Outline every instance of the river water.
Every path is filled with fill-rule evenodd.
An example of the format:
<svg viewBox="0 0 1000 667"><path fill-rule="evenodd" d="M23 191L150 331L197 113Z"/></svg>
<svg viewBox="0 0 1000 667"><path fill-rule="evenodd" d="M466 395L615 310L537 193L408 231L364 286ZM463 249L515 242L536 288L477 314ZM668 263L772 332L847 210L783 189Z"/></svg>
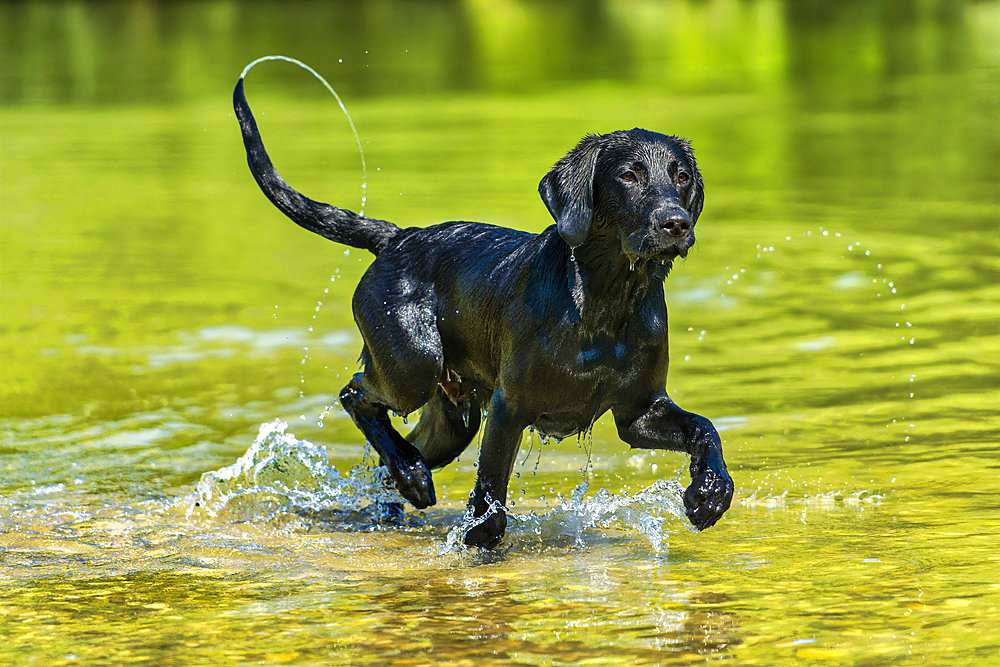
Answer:
<svg viewBox="0 0 1000 667"><path fill-rule="evenodd" d="M683 665L730 659L742 664L993 665L998 653L998 462L1000 378L1000 7L994 2L797 3L716 1L665 3L294 3L290 5L11 2L0 6L0 233L0 664L299 665ZM687 461L677 453L629 451L605 417L587 438L548 443L526 433L511 482L511 528L498 551L465 550L458 539L475 473L476 447L435 476L439 505L389 521L379 469L334 397L356 368L360 342L350 312L350 293L371 257L305 233L275 211L251 181L230 103L231 88L247 62L273 52L302 58L332 81L351 110L365 151L366 186L355 141L335 102L310 75L286 63L263 63L247 76L247 93L272 156L285 179L312 197L406 225L470 218L538 232L551 222L535 192L538 180L583 134L639 126L690 138L707 185L697 245L666 282L671 331L670 393L681 406L707 416L718 425L737 490L731 511L710 531L691 532L679 504Z"/></svg>

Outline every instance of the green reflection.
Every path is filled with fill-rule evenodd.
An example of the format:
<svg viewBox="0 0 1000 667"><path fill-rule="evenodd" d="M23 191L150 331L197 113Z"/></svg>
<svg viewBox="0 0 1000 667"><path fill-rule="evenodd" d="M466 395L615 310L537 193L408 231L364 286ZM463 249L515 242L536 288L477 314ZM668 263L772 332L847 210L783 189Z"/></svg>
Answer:
<svg viewBox="0 0 1000 667"><path fill-rule="evenodd" d="M354 3L0 2L0 579L0 663L97 664L686 664L719 657L760 664L990 663L995 659L996 445L998 441L1000 118L1000 7L994 2L381 2ZM663 553L623 524L526 536L500 556L438 552L461 513L474 473L472 453L436 476L443 504L401 527L380 526L369 517L297 515L268 523L218 524L174 506L204 473L230 464L247 449L261 423L283 417L297 436L327 445L332 464L345 473L365 455L358 433L336 408L317 422L358 362L349 296L369 259L299 231L270 207L248 175L228 96L245 64L270 52L300 57L328 77L347 101L365 144L369 173L367 214L409 225L472 218L538 231L551 222L535 193L539 177L584 133L639 125L692 139L709 189L697 247L667 282L672 328L671 392L681 404L719 422L739 493L722 524L698 536L672 521ZM293 186L314 197L357 209L360 203L359 161L346 125L320 85L294 67L269 62L248 76L247 90L276 165ZM582 446L524 444L512 490L516 512L550 512L586 477L592 488L631 493L684 472L682 456L626 451L608 421L595 427L591 470Z"/></svg>

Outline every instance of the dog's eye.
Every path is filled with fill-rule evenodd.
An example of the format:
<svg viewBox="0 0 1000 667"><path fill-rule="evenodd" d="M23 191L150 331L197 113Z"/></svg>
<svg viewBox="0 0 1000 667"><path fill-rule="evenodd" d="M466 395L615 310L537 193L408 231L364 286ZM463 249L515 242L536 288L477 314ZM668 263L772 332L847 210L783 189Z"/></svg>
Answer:
<svg viewBox="0 0 1000 667"><path fill-rule="evenodd" d="M624 182L634 182L637 180L636 176L634 172L630 170L626 170L619 175L619 178Z"/></svg>
<svg viewBox="0 0 1000 667"><path fill-rule="evenodd" d="M681 185L685 185L689 183L690 179L690 175L684 171L680 171L677 176L677 182Z"/></svg>

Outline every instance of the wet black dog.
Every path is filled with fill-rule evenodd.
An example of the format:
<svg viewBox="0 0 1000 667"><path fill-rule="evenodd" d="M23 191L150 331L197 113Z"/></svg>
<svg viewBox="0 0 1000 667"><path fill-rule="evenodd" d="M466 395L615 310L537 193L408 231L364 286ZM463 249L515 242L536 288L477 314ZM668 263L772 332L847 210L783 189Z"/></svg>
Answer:
<svg viewBox="0 0 1000 667"><path fill-rule="evenodd" d="M367 250L377 256L354 292L353 312L364 340L363 368L340 393L340 402L389 469L402 496L419 509L436 503L430 470L445 466L466 449L481 426L481 408L488 409L475 489L470 500L475 516L486 518L464 535L466 544L493 548L503 538L507 519L503 507L514 460L526 426L558 439L586 431L610 408L621 438L634 448L675 450L690 454L691 484L684 495L685 510L697 530L712 526L730 506L734 485L727 471L718 433L708 419L682 410L667 396L668 332L663 283L675 258L687 256L703 201L703 182L686 141L639 129L587 136L540 181L540 195L557 224L536 235L481 223L448 222L425 228L405 229L306 198L282 181L267 155L245 97L242 77L234 90L234 107L241 127L251 172L268 199L297 224L336 242ZM420 409L420 423L404 438L391 426L388 411L404 415Z"/></svg>

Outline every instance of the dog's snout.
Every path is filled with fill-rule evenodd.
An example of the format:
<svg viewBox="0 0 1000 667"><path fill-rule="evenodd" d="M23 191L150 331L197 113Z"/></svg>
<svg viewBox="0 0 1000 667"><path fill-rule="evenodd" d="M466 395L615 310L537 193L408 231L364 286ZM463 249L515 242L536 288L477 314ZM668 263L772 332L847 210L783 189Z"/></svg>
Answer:
<svg viewBox="0 0 1000 667"><path fill-rule="evenodd" d="M656 218L656 223L658 228L672 234L679 235L687 234L691 230L693 225L689 215L684 211L680 209L673 209L660 213Z"/></svg>

